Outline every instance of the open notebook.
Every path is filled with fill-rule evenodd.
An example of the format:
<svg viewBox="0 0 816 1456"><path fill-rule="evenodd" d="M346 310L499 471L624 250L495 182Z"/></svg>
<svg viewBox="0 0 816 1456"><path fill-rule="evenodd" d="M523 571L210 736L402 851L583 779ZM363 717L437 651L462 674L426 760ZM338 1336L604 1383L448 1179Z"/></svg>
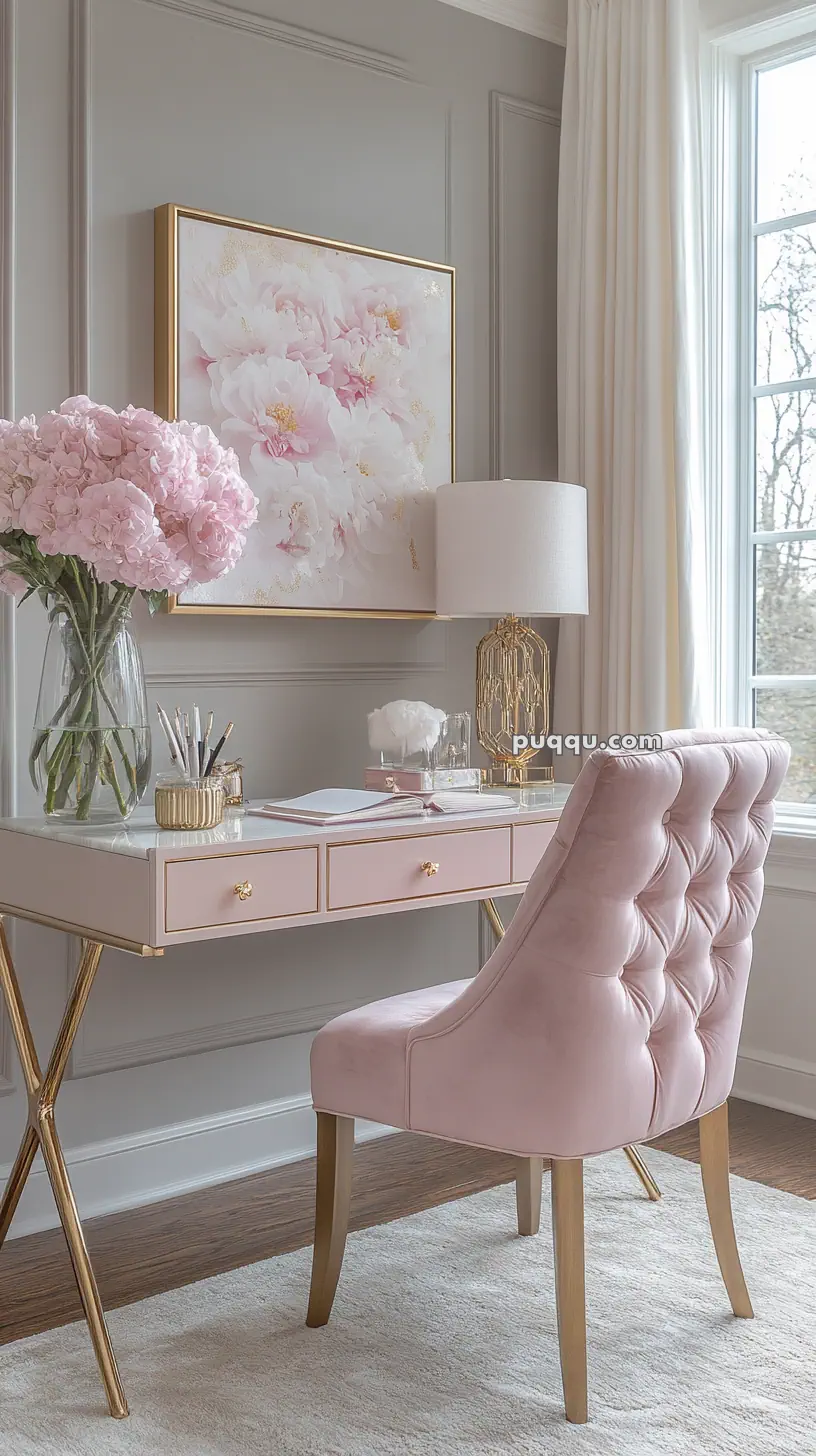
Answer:
<svg viewBox="0 0 816 1456"><path fill-rule="evenodd" d="M267 817L326 826L411 816L426 810L449 813L480 812L494 810L507 811L518 807L511 796L462 791L436 792L430 795L381 793L364 790L330 788L312 792L292 799L271 802L256 808L251 808L246 812Z"/></svg>

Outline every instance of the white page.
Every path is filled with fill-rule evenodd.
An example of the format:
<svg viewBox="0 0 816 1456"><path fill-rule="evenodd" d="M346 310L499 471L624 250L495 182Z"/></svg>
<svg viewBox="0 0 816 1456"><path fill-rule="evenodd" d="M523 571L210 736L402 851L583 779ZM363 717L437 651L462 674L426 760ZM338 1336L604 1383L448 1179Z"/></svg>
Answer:
<svg viewBox="0 0 816 1456"><path fill-rule="evenodd" d="M270 802L263 807L291 811L303 811L327 817L334 815L354 813L369 810L385 803L392 802L395 796L391 793L352 789L328 788L311 792L295 798Z"/></svg>

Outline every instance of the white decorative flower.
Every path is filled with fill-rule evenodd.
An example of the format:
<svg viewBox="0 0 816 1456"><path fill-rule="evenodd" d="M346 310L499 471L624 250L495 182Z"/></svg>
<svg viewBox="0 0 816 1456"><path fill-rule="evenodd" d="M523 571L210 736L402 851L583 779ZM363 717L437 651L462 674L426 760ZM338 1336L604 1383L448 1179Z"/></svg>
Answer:
<svg viewBox="0 0 816 1456"><path fill-rule="evenodd" d="M391 755L417 753L423 751L431 752L440 737L441 726L447 716L444 710L434 708L424 701L395 700L368 714L368 727L369 745L373 751Z"/></svg>

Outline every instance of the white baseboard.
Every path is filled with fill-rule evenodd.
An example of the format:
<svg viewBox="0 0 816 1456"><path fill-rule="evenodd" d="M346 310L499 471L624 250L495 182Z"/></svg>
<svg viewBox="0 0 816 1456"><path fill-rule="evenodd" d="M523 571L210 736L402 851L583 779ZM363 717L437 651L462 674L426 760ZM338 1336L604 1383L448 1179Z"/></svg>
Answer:
<svg viewBox="0 0 816 1456"><path fill-rule="evenodd" d="M309 1097L289 1098L65 1150L77 1203L85 1219L155 1202L311 1156L315 1153L315 1121ZM45 1170L38 1155L8 1237L18 1237L57 1226L59 1221ZM358 1120L356 1132L358 1142L387 1134L394 1130ZM0 1168L0 1188L4 1185L11 1166Z"/></svg>
<svg viewBox="0 0 816 1456"><path fill-rule="evenodd" d="M313 1156L315 1149L315 1123L309 1097L300 1095L65 1150L79 1209L85 1219L148 1204ZM750 1049L739 1055L733 1094L746 1100L816 1119L816 1063L797 1061ZM18 1237L57 1226L58 1219L45 1171L38 1157L10 1231L10 1237ZM391 1133L394 1129L360 1121L356 1128L358 1142ZM4 1186L11 1166L0 1167L0 1187Z"/></svg>
<svg viewBox="0 0 816 1456"><path fill-rule="evenodd" d="M816 1119L816 1063L780 1057L775 1054L749 1049L738 1056L733 1095L746 1100L803 1116Z"/></svg>

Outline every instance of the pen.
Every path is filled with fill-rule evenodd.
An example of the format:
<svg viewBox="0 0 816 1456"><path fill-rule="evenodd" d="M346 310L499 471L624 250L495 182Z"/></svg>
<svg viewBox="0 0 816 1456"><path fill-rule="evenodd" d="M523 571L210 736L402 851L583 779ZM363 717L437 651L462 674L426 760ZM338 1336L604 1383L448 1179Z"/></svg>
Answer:
<svg viewBox="0 0 816 1456"><path fill-rule="evenodd" d="M161 705L157 703L156 707L161 725L167 740L172 762L179 765L183 769L184 763L180 748L171 724Z"/></svg>
<svg viewBox="0 0 816 1456"><path fill-rule="evenodd" d="M197 753L194 746L190 725L190 714L185 710L182 716L184 737L187 759L188 773L191 778L197 776Z"/></svg>
<svg viewBox="0 0 816 1456"><path fill-rule="evenodd" d="M208 762L205 771L205 776L209 776L211 773L216 760L230 735L235 724L231 720L227 725L224 733L210 754Z"/></svg>
<svg viewBox="0 0 816 1456"><path fill-rule="evenodd" d="M204 771L204 766L208 759L209 744L214 722L214 713L209 711L207 717L203 743L202 766L202 775Z"/></svg>
<svg viewBox="0 0 816 1456"><path fill-rule="evenodd" d="M198 705L194 702L193 707L193 735L195 748L196 770L199 777L203 776L203 743L202 739L200 713Z"/></svg>
<svg viewBox="0 0 816 1456"><path fill-rule="evenodd" d="M182 720L181 708L176 705L175 712L175 728L177 741L181 751L181 759L184 770L189 776L190 766L187 760L187 752L186 741L183 729Z"/></svg>

